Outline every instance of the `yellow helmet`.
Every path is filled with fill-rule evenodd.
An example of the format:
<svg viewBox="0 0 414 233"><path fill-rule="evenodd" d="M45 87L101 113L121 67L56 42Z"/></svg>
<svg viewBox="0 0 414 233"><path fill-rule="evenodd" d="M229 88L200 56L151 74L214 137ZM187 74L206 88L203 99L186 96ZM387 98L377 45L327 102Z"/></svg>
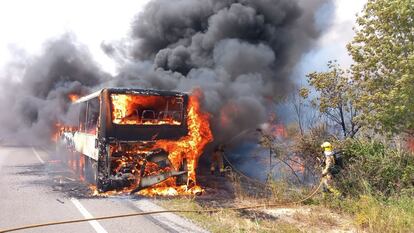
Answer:
<svg viewBox="0 0 414 233"><path fill-rule="evenodd" d="M333 148L332 144L328 142L324 142L321 146L322 149L323 147L324 151L330 152L334 149Z"/></svg>

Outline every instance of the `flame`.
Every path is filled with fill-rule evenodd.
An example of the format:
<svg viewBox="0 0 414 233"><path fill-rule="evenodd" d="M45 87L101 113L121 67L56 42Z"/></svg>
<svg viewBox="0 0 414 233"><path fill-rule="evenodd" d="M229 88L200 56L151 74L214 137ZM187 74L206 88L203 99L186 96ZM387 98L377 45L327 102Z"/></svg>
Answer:
<svg viewBox="0 0 414 233"><path fill-rule="evenodd" d="M80 156L80 157L77 163L76 162L76 167L78 170L79 177L81 181L85 181L85 176L84 172L85 166L85 156Z"/></svg>
<svg viewBox="0 0 414 233"><path fill-rule="evenodd" d="M199 99L201 92L197 91L190 97L188 115L188 120L187 122L189 130L189 136L184 137L177 141L161 140L157 141L155 147L158 147L170 152L169 158L174 166L178 167L183 157L187 158L188 165L189 169L189 175L191 179L195 182L195 169L196 169L198 160L201 155L205 145L213 140L213 137L210 129L209 120L209 114L201 112L200 108Z"/></svg>
<svg viewBox="0 0 414 233"><path fill-rule="evenodd" d="M159 187L155 187L146 189L139 192L140 195L151 196L167 196L188 195L198 195L202 194L204 190L200 187L201 186L196 185L190 188L189 189L187 185L175 186L166 186L161 183L162 185Z"/></svg>
<svg viewBox="0 0 414 233"><path fill-rule="evenodd" d="M77 127L72 126L64 125L58 122L54 124L53 131L51 137L51 141L56 143L57 142L59 137L65 132L75 132L77 129Z"/></svg>
<svg viewBox="0 0 414 233"><path fill-rule="evenodd" d="M287 131L284 125L282 124L274 124L270 126L270 132L273 136L285 138L288 136L287 133Z"/></svg>
<svg viewBox="0 0 414 233"><path fill-rule="evenodd" d="M226 128L230 127L232 122L233 122L232 119L239 114L240 114L240 112L237 105L234 103L230 102L225 105L225 106L221 108L220 113L220 124L221 126Z"/></svg>
<svg viewBox="0 0 414 233"><path fill-rule="evenodd" d="M210 129L209 118L210 118L209 114L201 111L199 100L202 95L201 91L196 89L190 97L189 102L187 124L188 124L189 134L177 141L163 140L156 141L155 148L161 148L169 152L169 157L174 167L179 167L183 158L187 158L187 161L189 180L188 184L183 186L175 186L173 179L169 179L153 187L140 191L139 194L144 195L168 195L166 196L181 194L196 194L202 192L202 189L196 185L196 170L199 158L201 155L205 146L214 139ZM171 188L175 189L176 194Z"/></svg>
<svg viewBox="0 0 414 233"><path fill-rule="evenodd" d="M76 101L80 98L80 96L76 94L68 94L68 97L69 99L72 103Z"/></svg>
<svg viewBox="0 0 414 233"><path fill-rule="evenodd" d="M201 90L195 90L189 97L187 109L183 109L184 104L180 97L152 96L146 96L126 94L111 94L112 112L112 122L116 124L153 125L182 125L184 118L182 112L186 111L186 121L188 130L188 134L177 140L158 140L150 148L157 149L162 149L168 152L168 158L171 162L172 168L168 167L162 169L158 168L156 164L147 163L145 171L145 175L153 175L179 168L183 160L187 161L188 179L187 184L181 185L177 185L175 177L171 177L166 180L151 187L142 190L137 193L140 195L155 196L197 195L202 193L203 189L196 184L196 170L199 158L202 155L204 147L213 140L213 136L210 127L209 121L210 115L202 111L200 105L199 101L202 96ZM144 150L138 148L131 150L121 150L123 154L122 158L115 161L117 164L113 171L118 172L126 166L128 157L138 151L142 153ZM111 191L103 193L99 193L95 186L90 186L93 195L106 196L117 194L127 194L133 189L136 184L121 190ZM63 133L68 131L72 132L77 130L76 128L55 124L57 133L54 135L55 141ZM146 109L151 109L161 116L151 121L145 121L142 113ZM69 166L78 171L84 166L84 160L77 161L74 157L69 160ZM114 144L110 146L112 152L117 152L118 150ZM140 111L140 114L131 114L132 110ZM83 174L81 174L81 180L84 180ZM139 167L134 167L135 171Z"/></svg>
<svg viewBox="0 0 414 233"><path fill-rule="evenodd" d="M296 173L301 173L302 175L305 171L305 168L303 159L300 157L296 155L294 155L294 156L287 161L287 162Z"/></svg>
<svg viewBox="0 0 414 233"><path fill-rule="evenodd" d="M59 123L55 123L54 128L53 126L53 131L51 137L51 141L56 143L57 142L61 132L61 124Z"/></svg>
<svg viewBox="0 0 414 233"><path fill-rule="evenodd" d="M76 127L64 125L62 123L58 122L56 122L53 127L53 131L51 137L51 141L56 143L57 142L59 137L65 132L72 132L76 131ZM77 94L71 93L67 95L67 97L72 103L78 100L81 97Z"/></svg>
<svg viewBox="0 0 414 233"><path fill-rule="evenodd" d="M196 184L196 170L199 158L202 154L204 147L214 139L210 128L209 119L210 117L208 113L202 112L199 100L202 96L201 90L195 90L189 98L187 113L187 119L188 135L176 140L159 140L150 148L157 148L162 149L168 152L168 158L176 169L181 166L183 159L187 159L188 181L186 185L176 185L176 178L171 177L166 180L151 187L142 190L137 193L140 195L153 196L197 195L202 193L203 189ZM124 119L128 114L129 109L136 109L138 104L149 107L160 106L164 106L165 102L160 104L165 97L151 96L146 97L120 94L111 95L112 101L112 115L113 123L120 124L144 124L139 118L131 118L128 120ZM91 186L92 195L101 196L106 196L124 194L129 193L134 187L128 187L121 190L99 193L95 186ZM147 162L146 175L152 175L167 171L172 168L159 169L155 164ZM122 169L126 162L119 158L117 166L114 171ZM181 122L165 121L152 122L154 124L181 124ZM133 154L133 152L124 152L127 158L129 153ZM117 151L117 148L111 147L112 151Z"/></svg>
<svg viewBox="0 0 414 233"><path fill-rule="evenodd" d="M112 110L112 120L114 124L131 125L181 125L181 119L175 119L177 113L182 111L182 109L178 109L181 111L175 111L179 106L183 107L179 103L175 101L175 97L171 98L159 96L144 96L125 94L111 94ZM158 114L155 114L154 108L156 108ZM179 113L177 117L182 117ZM147 112L147 118L145 115ZM157 117L154 115L160 115Z"/></svg>
<svg viewBox="0 0 414 233"><path fill-rule="evenodd" d="M129 189L125 189L120 191L108 191L104 193L99 192L99 191L96 186L97 185L89 185L90 193L93 196L105 197L109 197L114 195L127 194L129 195L130 190Z"/></svg>

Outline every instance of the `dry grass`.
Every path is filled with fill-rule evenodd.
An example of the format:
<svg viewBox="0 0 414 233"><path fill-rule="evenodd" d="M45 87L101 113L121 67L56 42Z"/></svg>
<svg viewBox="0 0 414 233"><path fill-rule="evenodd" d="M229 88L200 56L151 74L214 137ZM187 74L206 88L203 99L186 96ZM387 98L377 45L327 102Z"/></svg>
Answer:
<svg viewBox="0 0 414 233"><path fill-rule="evenodd" d="M186 217L204 228L212 232L261 232L284 232L291 233L302 232L299 228L289 223L277 220L271 217L267 217L259 214L254 214L229 210L225 210L214 213L183 213L182 216ZM169 199L157 200L157 203L167 209L180 209L203 210L202 206L192 199L188 198L179 198L175 199Z"/></svg>
<svg viewBox="0 0 414 233"><path fill-rule="evenodd" d="M345 199L338 203L331 203L331 207L340 209L343 211L350 213L354 216L354 222L363 230L367 232L382 232L409 233L414 232L414 199L411 197L400 197L396 199L392 199L387 201L381 201L369 195L364 195L357 199Z"/></svg>
<svg viewBox="0 0 414 233"><path fill-rule="evenodd" d="M356 232L355 228L350 217L330 212L329 208L321 206L294 206L283 208L264 209L239 211L229 210L224 210L213 213L182 213L181 215L194 222L210 232L316 232ZM186 197L156 200L157 204L167 209L183 209L196 211L210 208L226 206L231 207L251 206L269 203L275 204L276 203L286 206L286 203L291 203L299 200L306 196L311 192L310 188L293 190L289 186L286 182L280 181L274 181L270 183L270 187L266 192L266 196L260 195L255 195L244 183L240 182L240 177L229 174L233 189L235 198L227 201L220 198L215 201L198 201L190 197Z"/></svg>
<svg viewBox="0 0 414 233"><path fill-rule="evenodd" d="M317 211L313 210L308 213L298 212L297 212L292 216L296 221L301 222L309 227L318 228L323 228L327 229L339 227L339 225L338 221L334 216L329 213L327 213L324 211Z"/></svg>

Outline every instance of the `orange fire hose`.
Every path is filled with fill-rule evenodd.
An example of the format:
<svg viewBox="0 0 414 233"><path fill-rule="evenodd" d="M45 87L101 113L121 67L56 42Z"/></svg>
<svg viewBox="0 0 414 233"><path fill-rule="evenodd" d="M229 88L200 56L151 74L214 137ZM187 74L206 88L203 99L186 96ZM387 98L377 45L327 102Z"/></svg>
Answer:
<svg viewBox="0 0 414 233"><path fill-rule="evenodd" d="M130 217L146 215L158 214L167 213L208 213L219 212L225 210L231 210L235 211L239 210L254 209L274 207L283 207L289 205L293 205L301 203L311 198L315 195L322 185L321 181L318 186L311 194L304 198L298 201L287 203L283 205L281 204L266 204L247 206L242 207L222 208L218 208L202 210L169 210L155 211L134 213L118 215L114 215L82 219L78 219L62 221L49 222L45 223L28 225L19 227L0 230L0 233L11 232L28 229L57 225L77 223L91 221Z"/></svg>
<svg viewBox="0 0 414 233"><path fill-rule="evenodd" d="M299 204L311 198L318 192L322 185L322 181L320 181L318 186L307 196L299 201L291 202L283 204L268 204L254 205L241 207L221 208L217 208L202 210L170 210L154 211L134 213L115 215L105 216L92 218L78 219L62 221L49 222L45 223L28 225L14 228L4 229L0 230L0 233L12 232L16 231L36 228L57 225L70 224L91 221L103 220L130 217L147 215L167 213L208 213L219 212L225 210L231 210L233 211L251 209L267 208L276 207L282 207ZM237 170L230 162L224 154L224 158L229 164L238 174L243 176L254 182L267 187L269 186L257 180L247 176L240 171Z"/></svg>

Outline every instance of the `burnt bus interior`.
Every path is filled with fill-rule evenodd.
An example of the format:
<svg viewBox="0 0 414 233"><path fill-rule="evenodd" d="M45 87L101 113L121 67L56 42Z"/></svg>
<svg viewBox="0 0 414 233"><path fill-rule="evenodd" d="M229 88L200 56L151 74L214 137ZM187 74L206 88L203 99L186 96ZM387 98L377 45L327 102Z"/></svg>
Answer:
<svg viewBox="0 0 414 233"><path fill-rule="evenodd" d="M188 180L187 164L184 158L179 167L174 167L168 157L168 152L160 148L155 148L156 141L161 139L170 140L176 140L188 134L187 121L187 113L188 97L185 93L147 90L109 88L81 98L74 103L79 112L79 123L76 131L62 133L60 145L64 145L71 154L70 158L76 160L80 165L79 173L89 182L97 185L98 190L102 192L114 189L118 190L127 188L135 192L161 182L171 177L175 179L177 185L186 184Z"/></svg>

